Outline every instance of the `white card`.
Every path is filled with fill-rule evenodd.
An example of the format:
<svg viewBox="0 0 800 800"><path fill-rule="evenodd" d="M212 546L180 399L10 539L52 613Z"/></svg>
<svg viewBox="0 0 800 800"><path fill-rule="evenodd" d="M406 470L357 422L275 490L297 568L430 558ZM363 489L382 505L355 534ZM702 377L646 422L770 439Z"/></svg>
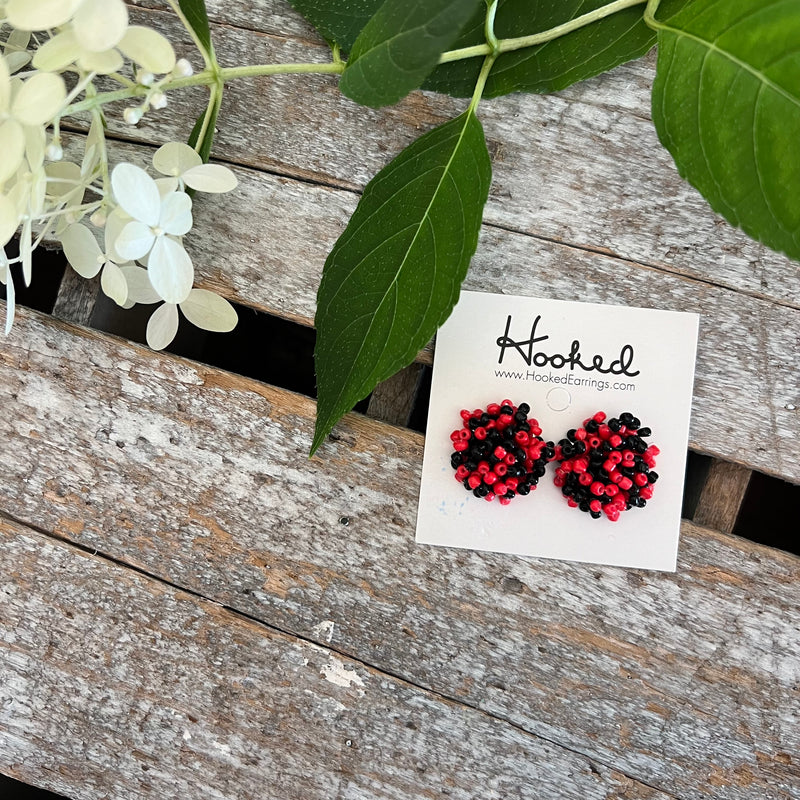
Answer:
<svg viewBox="0 0 800 800"><path fill-rule="evenodd" d="M674 571L676 566L699 316L694 314L462 291L459 302L437 336L416 536L419 543L622 566ZM515 404L528 403L546 441L557 442L599 410L615 418L627 410L653 431L647 442L659 446L656 470L660 476L646 507L624 511L616 522L571 508L553 481L556 464L550 463L536 490L503 506L475 496L454 478L450 433L463 425L459 410L483 408L507 398Z"/></svg>

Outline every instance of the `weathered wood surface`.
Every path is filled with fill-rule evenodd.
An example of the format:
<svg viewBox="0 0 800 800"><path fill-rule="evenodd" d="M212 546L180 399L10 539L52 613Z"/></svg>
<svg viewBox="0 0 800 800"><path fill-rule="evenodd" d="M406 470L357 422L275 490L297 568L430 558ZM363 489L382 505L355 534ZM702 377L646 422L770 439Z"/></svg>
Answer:
<svg viewBox="0 0 800 800"><path fill-rule="evenodd" d="M679 177L668 153L660 146L649 118L649 90L653 74L652 58L550 96L515 95L484 102L480 111L493 161L493 183L484 218L490 224L599 251L795 306L800 305L800 272L796 264L757 245L711 212L703 199ZM426 130L462 111L466 102L431 93L415 93L396 106L380 110L365 109L340 96L335 76L281 76L276 78L230 83L223 102L216 149L226 160L308 180L359 190L396 153ZM280 0L243 0L216 6L216 16L227 24L214 27L216 49L223 65L296 61L330 61L330 53L301 20L289 25L292 11ZM137 129L121 123L121 112L109 116L111 131L149 143L183 138L204 104L204 91L170 93L170 106L161 113L147 115ZM143 11L134 15L168 32L182 53L191 53L192 47L170 13ZM267 29L265 34L245 28ZM286 23L287 33L277 33Z"/></svg>
<svg viewBox="0 0 800 800"><path fill-rule="evenodd" d="M298 396L23 312L0 357L0 405L7 410L0 427L5 446L0 452L1 508L19 520L127 564L463 704L474 707L675 797L769 800L800 797L800 662L800 558L685 524L677 574L658 574L417 546L413 539L422 437L351 414L311 462L305 458L313 427L313 402Z"/></svg>
<svg viewBox="0 0 800 800"><path fill-rule="evenodd" d="M480 798L486 800L538 796L585 799L670 800L668 795L480 711L453 702L312 643L272 629L229 610L0 518L0 770L79 800L94 798L173 798L317 800L340 798Z"/></svg>
<svg viewBox="0 0 800 800"><path fill-rule="evenodd" d="M694 523L726 533L732 532L750 482L751 470L737 465L713 459L705 480L693 518Z"/></svg>
<svg viewBox="0 0 800 800"><path fill-rule="evenodd" d="M405 368L377 386L371 395L366 415L378 420L400 426L408 426L417 396L423 368L420 364L414 363Z"/></svg>
<svg viewBox="0 0 800 800"><path fill-rule="evenodd" d="M685 277L652 269L588 251L485 226L464 286L468 289L662 308L696 312L702 314L690 438L693 449L800 482L800 414L795 410L800 372L800 311ZM195 226L185 243L195 259L199 283L234 300L310 326L313 322L316 290L327 253L344 227L357 199L351 193L257 172L237 169L241 186L228 196L204 197L195 204ZM152 155L152 149L121 144L116 151L133 162L144 164ZM270 214L259 212L260 203L268 205ZM771 437L768 447L764 439L765 428ZM429 362L430 352L421 354Z"/></svg>

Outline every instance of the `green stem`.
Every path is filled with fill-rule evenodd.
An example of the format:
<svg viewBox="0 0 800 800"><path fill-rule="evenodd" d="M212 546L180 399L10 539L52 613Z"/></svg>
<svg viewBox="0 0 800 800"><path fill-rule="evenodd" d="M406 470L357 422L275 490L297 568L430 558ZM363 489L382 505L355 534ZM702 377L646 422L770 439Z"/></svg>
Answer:
<svg viewBox="0 0 800 800"><path fill-rule="evenodd" d="M201 128L198 134L194 150L199 153L205 141L211 121L217 114L221 104L223 85L221 82L211 86L209 100Z"/></svg>
<svg viewBox="0 0 800 800"><path fill-rule="evenodd" d="M499 52L499 42L494 30L494 25L496 13L498 5L498 0L494 0L488 5L485 21L485 36L487 44L490 48L491 54L496 57Z"/></svg>
<svg viewBox="0 0 800 800"><path fill-rule="evenodd" d="M175 0L168 0L170 6L174 12L179 18L181 22L191 37L195 45L202 55L207 70L212 70L215 64L213 53L208 51L203 43L199 38L194 29L184 14L179 5Z"/></svg>
<svg viewBox="0 0 800 800"><path fill-rule="evenodd" d="M643 16L644 22L651 28L657 30L664 26L654 18L661 0L647 0L647 4Z"/></svg>
<svg viewBox="0 0 800 800"><path fill-rule="evenodd" d="M468 112L474 113L481 98L491 69L496 59L495 55L488 55L484 61L468 109Z"/></svg>
<svg viewBox="0 0 800 800"><path fill-rule="evenodd" d="M341 60L325 63L270 64L225 68L221 68L218 73L223 81L239 78L281 74L308 74L312 73L327 74L341 74L344 70L347 63Z"/></svg>
<svg viewBox="0 0 800 800"><path fill-rule="evenodd" d="M548 30L527 36L497 40L497 53L504 53L542 44L565 35L627 8L633 7L654 0L615 0L615 1ZM491 44L482 44L442 53L439 63L446 63L474 57L490 55L493 51Z"/></svg>

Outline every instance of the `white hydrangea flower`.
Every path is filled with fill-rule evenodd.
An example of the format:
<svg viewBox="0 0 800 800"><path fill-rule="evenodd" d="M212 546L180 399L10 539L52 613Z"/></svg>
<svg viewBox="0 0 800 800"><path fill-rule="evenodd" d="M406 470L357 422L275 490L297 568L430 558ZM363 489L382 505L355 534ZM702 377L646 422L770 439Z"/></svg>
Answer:
<svg viewBox="0 0 800 800"><path fill-rule="evenodd" d="M151 283L162 299L169 303L177 304L185 300L191 291L194 275L192 262L178 238L188 233L192 226L191 199L186 193L177 191L167 192L162 196L156 183L143 169L124 162L116 166L112 172L111 183L116 202L131 219L124 227L114 241L115 250L124 258L131 261L146 258Z"/></svg>
<svg viewBox="0 0 800 800"><path fill-rule="evenodd" d="M16 78L12 81L4 55L0 59L0 154L0 185L16 172L22 162L26 148L26 140L34 138L37 143L41 138L41 128L52 120L62 108L66 99L65 83L60 76L47 73L38 73L23 82Z"/></svg>
<svg viewBox="0 0 800 800"><path fill-rule="evenodd" d="M9 72L13 74L31 61L31 55L27 50L31 37L30 32L12 29L3 47L3 55L5 56Z"/></svg>
<svg viewBox="0 0 800 800"><path fill-rule="evenodd" d="M104 231L105 237L105 253L101 250L91 230L81 223L72 224L61 234L60 239L66 258L74 270L83 277L92 278L102 270L101 279L101 288L105 294L119 305L124 306L128 303L129 297L128 283L122 267L126 265L125 259L119 255L114 248L114 242L127 221L123 216L112 212L107 219Z"/></svg>
<svg viewBox="0 0 800 800"><path fill-rule="evenodd" d="M9 334L13 324L15 313L15 288L9 264L4 248L0 246L0 283L6 284L6 318L4 331L6 336Z"/></svg>
<svg viewBox="0 0 800 800"><path fill-rule="evenodd" d="M179 323L178 307L189 322L202 329L214 332L229 332L236 326L238 319L235 309L228 301L211 291L202 289L193 289L185 301L179 304L164 303L155 310L148 321L146 336L148 345L155 350L160 350L168 346L173 340L177 332Z"/></svg>
<svg viewBox="0 0 800 800"><path fill-rule="evenodd" d="M153 156L153 164L156 170L166 176L176 178L180 188L186 186L197 191L212 193L221 193L233 190L238 184L237 178L229 168L221 165L204 163L198 153L189 145L179 142L170 142L159 148Z"/></svg>
<svg viewBox="0 0 800 800"><path fill-rule="evenodd" d="M174 68L176 61L172 45L164 36L152 29L144 26L129 26L127 10L122 0L83 0L71 24L67 25L39 48L33 59L33 66L44 71L59 71L74 63L83 71L107 74L117 71L123 66L123 54L147 70L154 73L168 73Z"/></svg>

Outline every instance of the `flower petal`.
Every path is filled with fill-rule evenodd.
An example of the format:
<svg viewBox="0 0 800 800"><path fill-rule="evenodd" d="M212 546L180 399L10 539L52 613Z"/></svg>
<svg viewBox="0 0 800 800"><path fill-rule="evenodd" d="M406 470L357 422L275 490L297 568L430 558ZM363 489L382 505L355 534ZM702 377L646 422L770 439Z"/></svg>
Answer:
<svg viewBox="0 0 800 800"><path fill-rule="evenodd" d="M125 260L134 260L140 258L149 252L155 241L155 237L150 227L136 220L127 223L114 240L113 245L115 252Z"/></svg>
<svg viewBox="0 0 800 800"><path fill-rule="evenodd" d="M77 164L65 161L48 163L45 168L46 174L48 178L47 194L56 197L61 197L77 189L81 178L80 169ZM81 192L77 204L81 201L83 196L83 192Z"/></svg>
<svg viewBox="0 0 800 800"><path fill-rule="evenodd" d="M31 170L35 170L42 166L44 159L46 143L46 135L43 126L26 126L24 130L25 142L25 151L29 166Z"/></svg>
<svg viewBox="0 0 800 800"><path fill-rule="evenodd" d="M102 291L119 305L123 306L126 302L128 298L128 286L125 277L117 265L110 261L105 263L101 277L101 285Z"/></svg>
<svg viewBox="0 0 800 800"><path fill-rule="evenodd" d="M175 192L163 198L159 225L166 233L176 236L181 236L185 234L191 229L193 221L191 212L192 206L192 199L185 192Z"/></svg>
<svg viewBox="0 0 800 800"><path fill-rule="evenodd" d="M115 243L120 234L127 224L131 221L118 206L107 217L104 229L104 238L105 254L106 258L120 265L127 260L116 251Z"/></svg>
<svg viewBox="0 0 800 800"><path fill-rule="evenodd" d="M9 72L13 74L26 65L31 59L31 53L15 51L13 52L7 52L5 57L8 65Z"/></svg>
<svg viewBox="0 0 800 800"><path fill-rule="evenodd" d="M66 99L66 93L64 81L59 75L45 72L35 74L23 83L12 104L11 113L24 125L42 125L48 123L61 109Z"/></svg>
<svg viewBox="0 0 800 800"><path fill-rule="evenodd" d="M178 189L179 183L178 178L173 177L155 178L155 182L158 188L162 201L165 197Z"/></svg>
<svg viewBox="0 0 800 800"><path fill-rule="evenodd" d="M118 46L123 53L146 70L158 74L163 74L171 71L175 65L175 54L171 43L161 34L150 28L135 25L128 27L127 31Z"/></svg>
<svg viewBox="0 0 800 800"><path fill-rule="evenodd" d="M84 51L81 55L77 62L80 69L86 72L96 72L97 74L106 75L120 70L124 64L124 59L117 49L112 48L108 50L100 52L96 52Z"/></svg>
<svg viewBox="0 0 800 800"><path fill-rule="evenodd" d="M29 31L42 31L60 26L69 21L83 0L8 0L6 7L6 20L12 27Z"/></svg>
<svg viewBox="0 0 800 800"><path fill-rule="evenodd" d="M236 311L229 302L215 293L204 289L193 289L186 300L180 304L180 309L189 321L196 326L207 331L224 332L229 332L236 326L238 319Z"/></svg>
<svg viewBox="0 0 800 800"><path fill-rule="evenodd" d="M0 194L0 247L2 247L9 241L16 231L19 223L19 216L14 201L5 195Z"/></svg>
<svg viewBox="0 0 800 800"><path fill-rule="evenodd" d="M44 71L59 71L76 60L79 56L81 51L74 34L70 31L64 31L45 42L36 52L33 59L33 66L37 69Z"/></svg>
<svg viewBox="0 0 800 800"><path fill-rule="evenodd" d="M114 168L111 178L112 188L117 201L124 211L136 220L154 226L158 223L160 212L161 200L158 189L154 181L143 169L128 163L121 163Z"/></svg>
<svg viewBox="0 0 800 800"><path fill-rule="evenodd" d="M149 319L146 332L147 343L154 350L161 350L171 343L177 333L179 318L176 304L164 303L155 310Z"/></svg>
<svg viewBox="0 0 800 800"><path fill-rule="evenodd" d="M169 303L181 303L187 298L191 290L194 278L193 267L190 257L179 243L166 236L160 236L153 247L148 260L148 270L151 283L162 299Z"/></svg>
<svg viewBox="0 0 800 800"><path fill-rule="evenodd" d="M160 147L153 156L153 165L155 169L164 175L177 177L182 175L187 170L193 167L202 165L202 158L193 148L183 142L170 142Z"/></svg>
<svg viewBox="0 0 800 800"><path fill-rule="evenodd" d="M73 19L73 29L76 37L82 48L94 52L100 52L108 50L116 46L125 34L128 26L128 12L122 0L83 0Z"/></svg>
<svg viewBox="0 0 800 800"><path fill-rule="evenodd" d="M15 287L13 279L4 250L0 246L0 280L6 287L6 316L4 332L7 337L13 324L15 313Z"/></svg>
<svg viewBox="0 0 800 800"><path fill-rule="evenodd" d="M65 256L70 264L77 273L86 278L92 278L99 272L102 266L102 252L93 234L86 226L77 223L68 227L60 237Z"/></svg>
<svg viewBox="0 0 800 800"><path fill-rule="evenodd" d="M0 113L7 111L10 102L11 86L11 82L9 70L5 59L0 56Z"/></svg>
<svg viewBox="0 0 800 800"><path fill-rule="evenodd" d="M238 185L238 180L230 169L221 165L213 164L204 164L188 169L182 176L186 185L195 190L210 193L219 193L231 191Z"/></svg>
<svg viewBox="0 0 800 800"><path fill-rule="evenodd" d="M153 304L161 301L161 297L153 288L146 270L141 267L134 265L120 267L128 285L128 300L134 303L145 304Z"/></svg>
<svg viewBox="0 0 800 800"><path fill-rule="evenodd" d="M15 119L9 119L0 124L0 152L2 156L0 160L0 185L16 172L24 156L25 138L22 126Z"/></svg>

